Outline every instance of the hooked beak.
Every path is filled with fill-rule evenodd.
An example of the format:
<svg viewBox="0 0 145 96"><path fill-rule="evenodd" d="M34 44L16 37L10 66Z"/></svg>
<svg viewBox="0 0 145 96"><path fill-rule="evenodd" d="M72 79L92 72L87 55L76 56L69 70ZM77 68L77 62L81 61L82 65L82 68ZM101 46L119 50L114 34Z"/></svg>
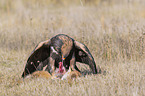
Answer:
<svg viewBox="0 0 145 96"><path fill-rule="evenodd" d="M62 54L62 63L65 59Z"/></svg>
<svg viewBox="0 0 145 96"><path fill-rule="evenodd" d="M63 55L62 56L62 65L63 67L63 62L65 59Z"/></svg>

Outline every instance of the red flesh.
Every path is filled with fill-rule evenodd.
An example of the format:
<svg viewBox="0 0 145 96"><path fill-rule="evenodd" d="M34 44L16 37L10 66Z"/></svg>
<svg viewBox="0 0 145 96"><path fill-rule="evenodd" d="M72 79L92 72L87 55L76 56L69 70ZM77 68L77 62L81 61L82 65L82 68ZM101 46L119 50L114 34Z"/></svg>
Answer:
<svg viewBox="0 0 145 96"><path fill-rule="evenodd" d="M64 68L62 67L64 67L62 62L59 62L59 72L62 73L64 72Z"/></svg>

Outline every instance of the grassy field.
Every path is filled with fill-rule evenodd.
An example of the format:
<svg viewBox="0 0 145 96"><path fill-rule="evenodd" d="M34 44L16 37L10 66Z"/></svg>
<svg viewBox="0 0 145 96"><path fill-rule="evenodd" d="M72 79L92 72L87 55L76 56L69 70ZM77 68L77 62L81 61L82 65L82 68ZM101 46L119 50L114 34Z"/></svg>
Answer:
<svg viewBox="0 0 145 96"><path fill-rule="evenodd" d="M0 96L19 96L23 95L38 96L46 96L44 95L53 96L119 96L145 96L145 0L134 0L130 1L124 0L90 0L90 2L87 0L76 0L72 1L62 0L61 2L57 2L57 0L41 0L43 1L35 0L1 0L0 3L0 71ZM38 43L44 40L46 40L60 33L66 34L78 41L83 43L88 46L96 62L97 66L100 66L101 70L101 74L94 75L90 74L90 70L88 66L81 64L77 64L81 70L84 76L80 77L72 82L57 80L47 80L43 78L27 79L20 83L21 77L27 59L31 52Z"/></svg>

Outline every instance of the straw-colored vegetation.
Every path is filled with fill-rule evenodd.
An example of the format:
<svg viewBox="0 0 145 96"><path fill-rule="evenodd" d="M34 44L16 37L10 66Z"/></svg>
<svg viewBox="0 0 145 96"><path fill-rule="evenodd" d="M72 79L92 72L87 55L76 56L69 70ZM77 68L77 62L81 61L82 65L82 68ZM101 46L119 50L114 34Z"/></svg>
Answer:
<svg viewBox="0 0 145 96"><path fill-rule="evenodd" d="M106 96L118 96L116 95L125 96L145 96L145 0L77 0L0 0L0 95L3 96L23 95L34 96L32 95L38 96L42 95L55 96L99 96L101 95ZM96 75L91 75L88 66L78 63L79 67L84 75L83 77L78 77L75 81L71 82L58 80L49 80L42 78L27 79L21 82L21 75L24 69L25 64L28 57L36 45L38 43L44 40L46 40L59 33L63 33L68 35L78 41L83 43L87 45L95 59L97 65L99 65L103 73Z"/></svg>

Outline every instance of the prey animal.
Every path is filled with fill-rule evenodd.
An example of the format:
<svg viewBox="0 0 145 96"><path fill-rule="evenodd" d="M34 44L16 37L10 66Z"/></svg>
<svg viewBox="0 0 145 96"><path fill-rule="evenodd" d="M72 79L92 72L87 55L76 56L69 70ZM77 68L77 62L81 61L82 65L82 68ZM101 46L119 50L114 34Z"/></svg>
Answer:
<svg viewBox="0 0 145 96"><path fill-rule="evenodd" d="M96 67L96 65L94 59L89 50L85 45L77 41L76 41L70 37L64 34L58 34L50 39L39 43L32 52L28 58L27 62L25 66L24 73L23 71L22 76L23 78L27 76L27 75L32 73L38 70L43 70L45 66L46 67L45 70L52 74L56 72L56 71L63 74L64 73L68 70L69 70L69 66L72 70L76 71L75 70L80 72L76 64L76 62L79 62L87 64L92 70L93 74L97 74L99 70Z"/></svg>

